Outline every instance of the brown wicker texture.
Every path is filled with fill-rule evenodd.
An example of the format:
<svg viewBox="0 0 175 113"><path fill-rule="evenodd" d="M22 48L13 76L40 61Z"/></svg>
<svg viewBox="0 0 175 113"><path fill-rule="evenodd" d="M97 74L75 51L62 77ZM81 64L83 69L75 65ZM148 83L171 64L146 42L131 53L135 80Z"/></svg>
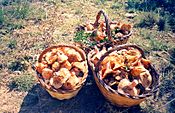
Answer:
<svg viewBox="0 0 175 113"><path fill-rule="evenodd" d="M145 58L144 53L142 49L135 45L128 45L124 44L126 45L120 45L108 51L102 56L98 62L96 67L95 68L93 64L90 60L91 56L91 51L88 55L88 62L90 66L94 76L96 83L99 88L101 92L105 97L108 100L113 104L122 107L128 107L132 106L137 105L143 101L144 101L146 97L150 96L157 91L159 82L159 76L155 69L150 65L149 66L149 71L152 76L152 83L150 89L151 87L151 91L145 93L141 95L133 97L129 95L124 95L113 89L109 86L102 80L100 79L99 70L100 64L106 56L107 56L114 51L118 51L122 49L127 49L128 47L132 47L138 49L142 55L143 58Z"/></svg>
<svg viewBox="0 0 175 113"><path fill-rule="evenodd" d="M111 21L110 20L104 10L100 10L97 15L96 18L95 22L93 23L89 23L94 26L95 29L97 29L99 25L99 21L102 13L103 17L104 16L106 27L106 31L107 37L109 41L106 41L102 43L101 42L97 42L98 45L105 45L103 44L107 45L109 45L112 46L110 47L119 45L123 44L126 44L129 38L132 34L131 30L128 34L127 34L120 38L115 37L114 39L111 34L110 24L114 24L117 22ZM84 30L85 30L85 26L79 26L77 29L77 31ZM86 48L89 49L89 47Z"/></svg>
<svg viewBox="0 0 175 113"><path fill-rule="evenodd" d="M41 74L36 71L37 73L37 78L43 88L47 90L50 95L55 98L61 100L65 99L69 99L77 95L77 94L83 85L86 80L86 79L88 75L88 66L87 69L86 73L84 73L84 75L81 80L76 86L76 87L73 88L75 89L70 90L56 89L53 87L45 83L43 78ZM74 49L78 52L79 52L84 61L86 61L86 56L83 50L75 46L71 45L60 44L60 45L50 47L44 50L40 55L38 60L40 63L42 59L44 54L51 50L52 49L62 47L66 47ZM86 65L87 67L87 64Z"/></svg>

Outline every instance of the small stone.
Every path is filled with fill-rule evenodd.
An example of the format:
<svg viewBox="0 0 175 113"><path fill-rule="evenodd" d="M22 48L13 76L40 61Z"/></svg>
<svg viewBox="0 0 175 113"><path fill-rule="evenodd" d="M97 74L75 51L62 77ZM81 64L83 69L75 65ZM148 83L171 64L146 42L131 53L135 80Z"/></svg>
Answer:
<svg viewBox="0 0 175 113"><path fill-rule="evenodd" d="M132 19L138 15L134 13L127 13L126 12L125 17Z"/></svg>

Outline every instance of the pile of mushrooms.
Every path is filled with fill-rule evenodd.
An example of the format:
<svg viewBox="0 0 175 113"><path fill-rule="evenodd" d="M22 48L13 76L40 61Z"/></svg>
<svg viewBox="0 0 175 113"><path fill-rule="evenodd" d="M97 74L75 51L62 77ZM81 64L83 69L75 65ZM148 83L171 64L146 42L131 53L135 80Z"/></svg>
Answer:
<svg viewBox="0 0 175 113"><path fill-rule="evenodd" d="M85 60L83 60L79 52L78 53L75 49L67 47L57 47L59 48L54 48L49 51L43 55L42 61L35 64L36 71L41 74L43 78L45 83L55 88L56 89L61 89L72 90L81 80L86 73L87 75L88 69L87 64Z"/></svg>
<svg viewBox="0 0 175 113"><path fill-rule="evenodd" d="M150 90L150 88L152 81L152 77L148 69L150 65L150 61L142 57L142 56L139 50L135 49L136 48L128 47L130 48L119 50L121 51L115 51L111 53L103 59L101 63L100 62L99 71L100 79L104 81L105 83L106 84L121 94L133 96L137 96L145 93L145 92ZM100 50L96 48L92 53L91 62L93 63L94 67L97 66L97 63L100 58L106 51L106 49L104 48Z"/></svg>
<svg viewBox="0 0 175 113"><path fill-rule="evenodd" d="M90 23L91 22L87 22L84 26L85 33L92 33L93 40L94 38L96 42L97 41L101 41L103 40L107 37L106 30L106 23L103 21L99 22L99 23L98 27L95 27L95 25ZM121 38L125 35L129 34L131 31L131 25L129 24L127 24L119 22L110 22L110 29L112 32L112 36L115 40L117 38Z"/></svg>

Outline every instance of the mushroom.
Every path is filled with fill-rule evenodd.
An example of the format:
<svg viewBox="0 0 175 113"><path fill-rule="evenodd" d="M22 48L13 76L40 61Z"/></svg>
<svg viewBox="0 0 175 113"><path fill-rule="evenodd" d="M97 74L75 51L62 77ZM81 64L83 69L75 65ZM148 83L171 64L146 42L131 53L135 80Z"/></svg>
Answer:
<svg viewBox="0 0 175 113"><path fill-rule="evenodd" d="M123 24L120 29L121 29L122 33L126 35L127 33L128 35L131 30L131 25L127 24Z"/></svg>
<svg viewBox="0 0 175 113"><path fill-rule="evenodd" d="M51 54L56 54L57 53L57 49L55 48L54 49L53 48L51 52L53 53Z"/></svg>
<svg viewBox="0 0 175 113"><path fill-rule="evenodd" d="M84 73L87 73L87 64L84 60L83 62L74 62L72 63L72 67L75 67L79 69Z"/></svg>
<svg viewBox="0 0 175 113"><path fill-rule="evenodd" d="M122 78L121 77L117 75L116 77L115 75L115 79L118 81L120 81Z"/></svg>
<svg viewBox="0 0 175 113"><path fill-rule="evenodd" d="M65 54L66 56L67 54L68 60L71 64L73 62L78 62L83 60L80 54L81 53L79 53L74 49L69 49L71 48L67 49L64 50Z"/></svg>
<svg viewBox="0 0 175 113"><path fill-rule="evenodd" d="M116 33L115 36L115 37L122 38L124 35L123 34L119 32L120 33Z"/></svg>
<svg viewBox="0 0 175 113"><path fill-rule="evenodd" d="M58 71L60 67L60 64L58 62L54 62L52 65L52 70L54 71Z"/></svg>
<svg viewBox="0 0 175 113"><path fill-rule="evenodd" d="M125 55L127 63L128 66L132 66L137 65L138 62L141 57L141 54L139 50L133 48L129 48L129 52L128 50L126 55Z"/></svg>
<svg viewBox="0 0 175 113"><path fill-rule="evenodd" d="M133 80L131 83L128 79L123 79L119 82L118 87L118 92L125 95L128 94L132 96L138 96L140 92L140 90L136 88L136 86L138 83L138 81L137 80Z"/></svg>
<svg viewBox="0 0 175 113"><path fill-rule="evenodd" d="M102 61L101 65L102 64L103 65L110 61L111 68L114 70L115 70L123 66L124 64L124 57L121 55L111 55L107 57Z"/></svg>
<svg viewBox="0 0 175 113"><path fill-rule="evenodd" d="M140 82L145 88L149 88L152 82L152 77L148 70L146 70L146 71L141 73L139 77L141 78L139 80Z"/></svg>
<svg viewBox="0 0 175 113"><path fill-rule="evenodd" d="M59 71L54 73L54 75L53 79L54 77L57 81L58 83L58 81L62 84L64 84L68 79L71 75L70 71L66 68L61 68Z"/></svg>
<svg viewBox="0 0 175 113"><path fill-rule="evenodd" d="M89 22L87 22L85 26L85 31L90 31L94 30L94 26Z"/></svg>
<svg viewBox="0 0 175 113"><path fill-rule="evenodd" d="M117 54L124 55L126 55L128 50L126 49L122 49L118 51L117 50Z"/></svg>
<svg viewBox="0 0 175 113"><path fill-rule="evenodd" d="M113 30L114 30L119 26L115 23L111 23L110 25L110 29Z"/></svg>
<svg viewBox="0 0 175 113"><path fill-rule="evenodd" d="M57 89L61 88L63 84L61 81L61 77L55 76L54 77L50 79L50 85L51 85Z"/></svg>
<svg viewBox="0 0 175 113"><path fill-rule="evenodd" d="M46 64L41 63L37 62L35 65L36 70L41 74L43 69L48 67L48 65Z"/></svg>
<svg viewBox="0 0 175 113"><path fill-rule="evenodd" d="M96 32L97 35L95 39L97 41L105 40L104 39L106 36L106 34L104 30L106 29L105 26L104 21L100 22L100 23L99 27Z"/></svg>
<svg viewBox="0 0 175 113"><path fill-rule="evenodd" d="M137 77L142 73L146 71L147 71L143 65L140 63L142 62L138 62L138 65L133 67L131 70L131 74L136 77Z"/></svg>
<svg viewBox="0 0 175 113"><path fill-rule="evenodd" d="M45 59L49 65L50 64L51 64L57 60L58 56L57 55L53 55L52 52L47 52L49 53L46 53Z"/></svg>
<svg viewBox="0 0 175 113"><path fill-rule="evenodd" d="M53 75L53 70L52 70L48 68L44 68L42 71L42 77L45 79L50 79Z"/></svg>
<svg viewBox="0 0 175 113"><path fill-rule="evenodd" d="M146 68L148 68L151 62L149 62L151 61L143 58L142 57L141 62L144 66Z"/></svg>
<svg viewBox="0 0 175 113"><path fill-rule="evenodd" d="M62 52L57 52L58 58L57 62L58 61L60 63L66 62L65 61L69 58Z"/></svg>
<svg viewBox="0 0 175 113"><path fill-rule="evenodd" d="M97 30L96 33L97 35L95 39L96 41L100 41L105 39L106 35L106 33L105 32L101 30Z"/></svg>
<svg viewBox="0 0 175 113"><path fill-rule="evenodd" d="M65 68L69 70L72 68L72 67L69 61L66 61L62 63L60 67L61 68Z"/></svg>
<svg viewBox="0 0 175 113"><path fill-rule="evenodd" d="M66 82L66 83L63 84L63 88L68 89L69 89L69 90L74 88L79 82L79 79L76 75L72 74Z"/></svg>
<svg viewBox="0 0 175 113"><path fill-rule="evenodd" d="M102 69L102 74L101 72L102 76L101 74L101 79L103 79L109 74L113 72L112 68L111 70L110 60L106 65L106 67L102 67L101 71Z"/></svg>
<svg viewBox="0 0 175 113"><path fill-rule="evenodd" d="M80 73L80 69L79 69L75 67L70 70L71 74L78 76Z"/></svg>

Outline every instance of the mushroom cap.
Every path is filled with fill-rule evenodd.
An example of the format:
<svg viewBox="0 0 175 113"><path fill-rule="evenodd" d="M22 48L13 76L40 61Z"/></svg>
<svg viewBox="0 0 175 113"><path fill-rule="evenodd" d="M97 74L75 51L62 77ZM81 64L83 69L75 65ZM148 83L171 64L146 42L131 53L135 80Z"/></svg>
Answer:
<svg viewBox="0 0 175 113"><path fill-rule="evenodd" d="M60 63L56 62L55 61L52 65L52 70L54 71L58 71L60 67Z"/></svg>
<svg viewBox="0 0 175 113"><path fill-rule="evenodd" d="M140 74L140 79L139 79L141 83L145 88L149 88L151 85L152 81L152 77L148 70Z"/></svg>
<svg viewBox="0 0 175 113"><path fill-rule="evenodd" d="M64 88L67 89L72 89L79 83L79 79L76 75L72 74L69 78L63 85Z"/></svg>
<svg viewBox="0 0 175 113"><path fill-rule="evenodd" d="M90 31L94 30L94 26L89 22L87 22L85 26L85 31Z"/></svg>
<svg viewBox="0 0 175 113"><path fill-rule="evenodd" d="M72 63L72 67L76 67L82 71L83 73L87 73L87 64L84 60L83 62L74 62Z"/></svg>
<svg viewBox="0 0 175 113"><path fill-rule="evenodd" d="M37 62L35 65L36 70L41 74L43 69L48 67L48 65L46 64Z"/></svg>
<svg viewBox="0 0 175 113"><path fill-rule="evenodd" d="M141 63L145 66L143 67L148 68L151 62L150 60L142 58L141 61Z"/></svg>
<svg viewBox="0 0 175 113"><path fill-rule="evenodd" d="M52 64L53 63L57 60L58 56L55 54L54 56L52 52L48 52L47 54L46 52L45 59L46 60L48 64Z"/></svg>
<svg viewBox="0 0 175 113"><path fill-rule="evenodd" d="M54 77L50 79L50 84L57 89L61 88L63 84L60 80L60 77L54 76L56 77Z"/></svg>
<svg viewBox="0 0 175 113"><path fill-rule="evenodd" d="M118 87L118 92L125 95L128 94L132 96L137 96L138 94L139 96L140 90L135 87L138 83L138 82L139 81L135 80L131 82L127 79L123 79L119 82Z"/></svg>
<svg viewBox="0 0 175 113"><path fill-rule="evenodd" d="M49 80L53 75L53 70L52 70L48 68L44 68L42 71L42 76L44 79L48 79Z"/></svg>

